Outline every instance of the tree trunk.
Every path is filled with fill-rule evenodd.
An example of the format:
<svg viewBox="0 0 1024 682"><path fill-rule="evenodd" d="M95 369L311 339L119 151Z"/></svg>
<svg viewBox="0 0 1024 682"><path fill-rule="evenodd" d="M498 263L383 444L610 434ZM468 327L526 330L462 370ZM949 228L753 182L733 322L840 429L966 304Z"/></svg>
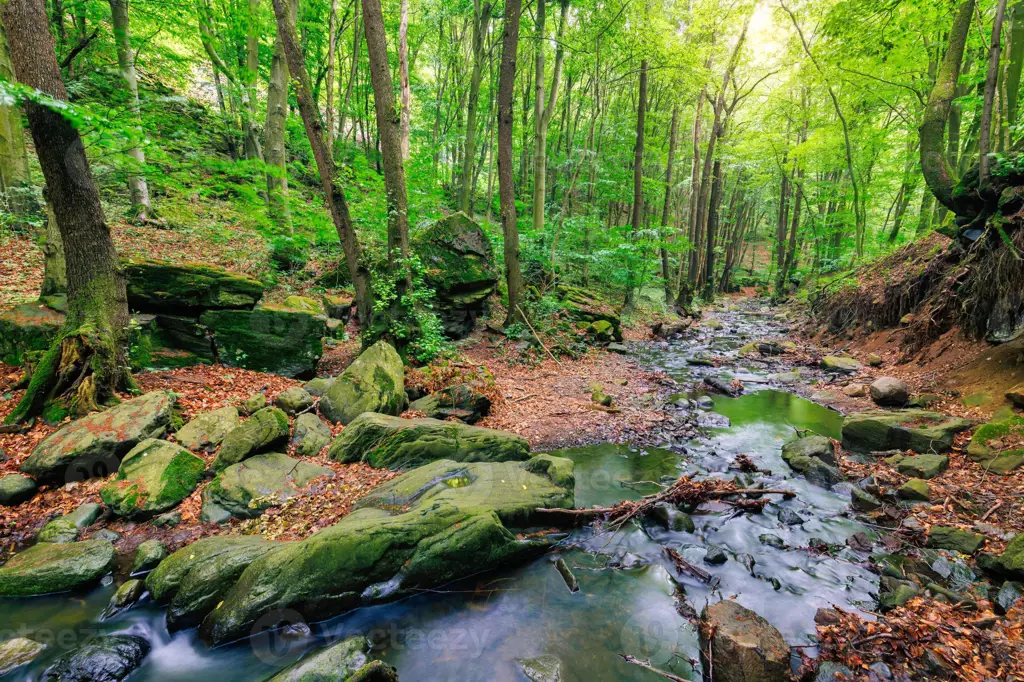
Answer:
<svg viewBox="0 0 1024 682"><path fill-rule="evenodd" d="M62 238L55 214L51 205L47 202L46 213L45 240L41 248L44 256L44 274L40 292L40 296L47 296L67 293L67 284L66 263Z"/></svg>
<svg viewBox="0 0 1024 682"><path fill-rule="evenodd" d="M704 102L707 92L706 84L697 99L692 141L693 151L688 228L689 251L688 255L687 280L690 286L680 289L677 305L682 308L689 308L693 287L696 282L698 255L696 251L698 209L698 197L701 193L700 186L702 120ZM707 67L709 68L712 59L708 58Z"/></svg>
<svg viewBox="0 0 1024 682"><path fill-rule="evenodd" d="M505 322L506 326L523 317L520 307L523 285L520 263L519 235L517 222L513 173L513 104L521 8L521 0L506 0L498 90L498 176L502 226L504 238L504 261L507 286L508 306Z"/></svg>
<svg viewBox="0 0 1024 682"><path fill-rule="evenodd" d="M949 35L948 48L939 68L920 128L920 154L922 172L928 187L941 204L956 212L958 207L951 193L957 181L956 173L948 163L944 147L944 136L947 121L959 78L964 51L975 8L975 0L964 0L958 7Z"/></svg>
<svg viewBox="0 0 1024 682"><path fill-rule="evenodd" d="M665 182L665 191L661 221L661 254L663 283L666 299L666 306L672 302L673 296L670 267L667 244L669 233L669 226L674 162L678 123L679 106L674 106L672 112Z"/></svg>
<svg viewBox="0 0 1024 682"><path fill-rule="evenodd" d="M15 104L0 104L0 194L6 201L6 207L14 217L14 228L25 228L27 216L34 211L31 189L28 156L25 142L21 108ZM0 79L14 81L14 71L11 62L5 33L0 25Z"/></svg>
<svg viewBox="0 0 1024 682"><path fill-rule="evenodd" d="M36 368L25 396L6 421L19 422L40 413L47 403L62 402L76 416L96 409L115 400L117 391L131 387L127 354L129 317L125 281L89 167L81 137L72 124L57 111L30 101L24 105L67 260L68 312L63 328ZM37 0L6 0L1 14L10 44L10 53L17 80L58 100L67 101L43 5Z"/></svg>
<svg viewBox="0 0 1024 682"><path fill-rule="evenodd" d="M292 234L293 230L288 193L286 138L286 126L288 111L288 89L289 73L282 39L279 31L276 36L268 85L266 122L265 129L265 152L268 210L269 217L283 233ZM289 0L289 14L294 18L296 11L296 0Z"/></svg>
<svg viewBox="0 0 1024 682"><path fill-rule="evenodd" d="M400 7L399 41L398 54L401 103L400 124L400 137L402 156L403 161L408 160L410 156L411 110L411 90L409 72L408 39L409 0L401 0Z"/></svg>
<svg viewBox="0 0 1024 682"><path fill-rule="evenodd" d="M388 213L388 262L392 272L396 272L397 261L408 257L408 207L400 133L400 117L395 108L395 100L387 52L386 36L380 0L362 0L365 35L368 51L380 147L384 168L384 175ZM401 269L405 271L405 282L409 282L408 265L402 265Z"/></svg>
<svg viewBox="0 0 1024 682"><path fill-rule="evenodd" d="M285 0L273 0L273 6L290 76L295 87L296 98L309 142L318 168L327 206L342 245L349 274L355 289L355 301L360 323L367 329L372 322L373 301L371 292L369 270L362 262L360 245L350 216L344 191L338 183L335 163L326 143L321 121L313 100L309 78L302 51L298 44Z"/></svg>
<svg viewBox="0 0 1024 682"><path fill-rule="evenodd" d="M475 139L477 123L477 114L484 55L484 37L487 32L491 9L490 1L474 0L474 19L472 33L472 57L473 61L468 98L465 143L459 202L460 209L472 217L473 213L473 171L475 156Z"/></svg>
<svg viewBox="0 0 1024 682"><path fill-rule="evenodd" d="M258 6L259 0L249 0L249 9L246 42L245 62L242 81L243 91L243 108L245 143L244 149L246 160L263 160L263 154L255 124L255 102L256 96L255 87L259 69L257 23Z"/></svg>
<svg viewBox="0 0 1024 682"><path fill-rule="evenodd" d="M134 55L131 46L127 0L109 0L111 11L118 62L121 74L127 86L130 100L132 113L138 136L143 137L140 125L140 105ZM138 220L145 220L150 217L151 209L148 185L143 171L146 163L144 151L141 146L132 146L127 153L134 161L134 166L128 177L132 203L132 210Z"/></svg>
<svg viewBox="0 0 1024 682"><path fill-rule="evenodd" d="M533 230L539 234L543 232L545 219L544 212L546 192L546 144L548 127L557 104L559 83L564 57L564 50L562 42L568 11L568 0L561 0L561 13L556 36L556 55L549 96L546 103L544 89L545 5L547 0L537 0L537 46L535 70L534 127L535 133L534 144L533 211L532 218Z"/></svg>
<svg viewBox="0 0 1024 682"><path fill-rule="evenodd" d="M998 78L1002 35L1002 26L1007 0L998 0L993 21L992 34L984 89L983 106L980 122L979 143L979 190L987 182L991 160L988 155L991 148L991 134L993 107Z"/></svg>
<svg viewBox="0 0 1024 682"><path fill-rule="evenodd" d="M335 113L333 104L334 98L335 67L338 33L338 0L331 0L329 9L328 26L328 47L325 80L325 109L327 140L328 147L333 155L334 142L336 138L335 127Z"/></svg>
<svg viewBox="0 0 1024 682"><path fill-rule="evenodd" d="M1024 2L1018 1L1011 10L1008 53L1005 79L1007 99L1007 116L1006 125L1012 127L1017 125L1018 117L1018 107L1022 67L1024 63Z"/></svg>
<svg viewBox="0 0 1024 682"><path fill-rule="evenodd" d="M633 169L633 207L631 225L630 241L634 240L642 227L643 205L643 196L642 189L645 119L647 103L648 69L648 63L645 58L641 63L639 79L639 87ZM627 288L625 302L627 309L635 303L635 274L631 256L627 271Z"/></svg>

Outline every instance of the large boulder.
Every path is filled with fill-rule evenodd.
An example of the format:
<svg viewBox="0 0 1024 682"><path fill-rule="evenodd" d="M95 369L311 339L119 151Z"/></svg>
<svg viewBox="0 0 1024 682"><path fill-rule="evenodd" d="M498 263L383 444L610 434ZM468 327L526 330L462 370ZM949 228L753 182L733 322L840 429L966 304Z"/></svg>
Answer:
<svg viewBox="0 0 1024 682"><path fill-rule="evenodd" d="M807 457L813 457L821 460L831 466L836 466L835 447L830 438L815 434L791 440L782 446L782 456L784 460L798 456Z"/></svg>
<svg viewBox="0 0 1024 682"><path fill-rule="evenodd" d="M790 679L790 648L779 631L758 614L731 600L724 600L703 609L702 618L705 624L700 630L701 647L706 670L713 670L715 682L784 682Z"/></svg>
<svg viewBox="0 0 1024 682"><path fill-rule="evenodd" d="M120 634L99 636L90 640L80 647L69 652L56 659L42 674L39 682L121 682L140 666L143 660L151 650L151 646L147 640L137 635Z"/></svg>
<svg viewBox="0 0 1024 682"><path fill-rule="evenodd" d="M401 358L393 347L385 341L379 341L361 353L343 373L337 377L321 398L319 405L322 416L335 423L348 424L366 411L395 415L402 412L405 400L404 385L404 367Z"/></svg>
<svg viewBox="0 0 1024 682"><path fill-rule="evenodd" d="M449 460L463 462L493 462L529 459L529 443L524 439L511 433L429 418L407 419L374 413L364 413L346 427L330 446L328 456L340 462L363 461L376 468L404 469L422 465L437 460Z"/></svg>
<svg viewBox="0 0 1024 682"><path fill-rule="evenodd" d="M224 469L203 491L203 519L211 521L223 521L233 516L237 518L256 518L269 508L278 505L304 488L315 478L322 476L333 476L334 472L330 469L292 458L280 453L268 453L254 456Z"/></svg>
<svg viewBox="0 0 1024 682"><path fill-rule="evenodd" d="M560 301L568 316L579 322L589 324L601 321L606 322L612 326L608 333L611 339L618 342L623 340L621 329L620 308L609 303L592 292L581 288L564 285L559 285L556 290Z"/></svg>
<svg viewBox="0 0 1024 682"><path fill-rule="evenodd" d="M321 418L314 413L306 413L298 416L295 420L294 430L291 442L295 447L295 453L300 456L314 457L325 447L330 444L332 437L331 429Z"/></svg>
<svg viewBox="0 0 1024 682"><path fill-rule="evenodd" d="M239 416L238 409L234 406L229 405L216 410L199 414L176 432L175 438L181 445L191 450L202 450L211 451L221 444L229 432L239 425Z"/></svg>
<svg viewBox="0 0 1024 682"><path fill-rule="evenodd" d="M105 504L117 515L132 518L146 518L163 512L176 506L193 492L199 481L206 466L205 461L182 447L164 440L149 439L142 442L130 451L121 462L117 475L108 485L101 489L100 494Z"/></svg>
<svg viewBox="0 0 1024 682"><path fill-rule="evenodd" d="M214 608L248 565L268 553L289 546L285 543L273 543L258 537L213 537L201 539L177 551L165 559L146 578L146 588L158 604L168 604L167 617L167 628L172 631L196 626Z"/></svg>
<svg viewBox="0 0 1024 682"><path fill-rule="evenodd" d="M414 234L411 247L423 263L425 284L435 291L438 301L437 309L447 336L456 339L464 338L473 330L478 316L486 310L487 300L494 291L500 275L495 265L491 243L480 226L464 213L459 212L436 221Z"/></svg>
<svg viewBox="0 0 1024 682"><path fill-rule="evenodd" d="M265 682L345 682L369 662L370 644L364 636L353 636L333 644L328 647L307 656L298 662L275 675Z"/></svg>
<svg viewBox="0 0 1024 682"><path fill-rule="evenodd" d="M0 362L17 366L23 363L25 353L31 351L42 351L47 349L56 336L65 319L65 315L49 307L41 301L19 305L9 310L0 312Z"/></svg>
<svg viewBox="0 0 1024 682"><path fill-rule="evenodd" d="M203 620L200 633L208 643L219 644L256 634L256 626L271 628L278 624L265 615L282 609L299 613L308 623L323 620L365 604L409 594L500 567L506 568L544 549L546 540L517 538L506 526L521 528L543 522L537 508L565 507L573 504L573 490L554 485L547 477L528 472L524 463L465 463L438 461L393 479L359 501L358 509L335 524L302 541L287 546L252 563L223 598L223 602Z"/></svg>
<svg viewBox="0 0 1024 682"><path fill-rule="evenodd" d="M909 388L906 383L899 379L888 377L882 377L877 379L870 385L869 390L871 399L878 405L883 406L902 407L907 404L910 398L910 393Z"/></svg>
<svg viewBox="0 0 1024 682"><path fill-rule="evenodd" d="M442 419L455 418L469 424L473 424L489 414L491 403L490 399L478 390L468 384L459 384L435 392L425 396L411 403L408 409L424 413L429 418Z"/></svg>
<svg viewBox="0 0 1024 682"><path fill-rule="evenodd" d="M263 295L263 285L256 280L213 265L194 263L173 263L148 259L125 261L124 269L127 279L128 304L134 310L179 314L214 309L252 309Z"/></svg>
<svg viewBox="0 0 1024 682"><path fill-rule="evenodd" d="M39 480L49 481L64 476L69 479L81 480L96 476L106 476L116 471L123 456L142 441L149 438L157 438L164 434L171 422L174 414L175 396L168 391L154 391L106 410L74 421L45 438L22 464L21 470Z"/></svg>
<svg viewBox="0 0 1024 682"><path fill-rule="evenodd" d="M17 554L0 568L0 596L23 597L63 592L89 586L100 580L111 568L115 559L114 546L107 540L93 539L84 541L61 544L51 543L39 543Z"/></svg>
<svg viewBox="0 0 1024 682"><path fill-rule="evenodd" d="M972 424L969 420L945 416L939 413L911 409L897 412L868 412L851 414L845 418L842 430L842 443L844 448L857 451L881 451L895 449L907 449L919 452L950 452L956 434L970 428Z"/></svg>
<svg viewBox="0 0 1024 682"><path fill-rule="evenodd" d="M1016 447L1024 433L1024 417L1006 415L1004 419L996 420L981 426L974 432L967 451L969 457L988 471L1000 474L1007 474L1024 464L1024 448Z"/></svg>
<svg viewBox="0 0 1024 682"><path fill-rule="evenodd" d="M250 310L210 310L202 314L200 321L213 335L218 361L226 365L268 372L294 378L313 378L323 351L322 338L328 335L326 317L312 312L270 305L262 305Z"/></svg>
<svg viewBox="0 0 1024 682"><path fill-rule="evenodd" d="M275 407L266 407L256 411L249 419L227 434L213 463L213 470L220 471L247 458L286 443L290 430L287 415L281 410Z"/></svg>
<svg viewBox="0 0 1024 682"><path fill-rule="evenodd" d="M215 349L208 329L198 321L198 313L193 317L177 315L138 313L133 318L133 328L135 332L132 337L131 357L134 367L174 368L199 364L213 364L216 360Z"/></svg>

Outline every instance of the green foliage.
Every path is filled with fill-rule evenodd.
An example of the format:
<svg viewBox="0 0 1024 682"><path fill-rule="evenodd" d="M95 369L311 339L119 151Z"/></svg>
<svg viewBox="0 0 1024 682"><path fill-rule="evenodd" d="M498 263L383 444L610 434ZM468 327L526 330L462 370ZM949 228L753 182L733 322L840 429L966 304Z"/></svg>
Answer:
<svg viewBox="0 0 1024 682"><path fill-rule="evenodd" d="M442 323L434 309L435 293L425 282L423 265L418 256L412 255L407 258L395 259L395 268L389 268L385 265L375 269L372 277L375 305L374 324L363 333L362 344L366 347L383 338L389 341L406 356L423 365L451 351L451 345L444 336ZM410 285L405 287L407 274L410 279Z"/></svg>

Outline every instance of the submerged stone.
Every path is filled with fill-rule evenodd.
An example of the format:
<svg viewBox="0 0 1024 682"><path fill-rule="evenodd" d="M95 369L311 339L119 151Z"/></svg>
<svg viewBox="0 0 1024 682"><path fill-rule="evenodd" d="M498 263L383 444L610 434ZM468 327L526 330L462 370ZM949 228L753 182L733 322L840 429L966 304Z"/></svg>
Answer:
<svg viewBox="0 0 1024 682"><path fill-rule="evenodd" d="M144 638L133 635L106 635L96 637L80 647L60 657L43 672L39 682L119 682L127 677L138 668L151 649L150 645Z"/></svg>
<svg viewBox="0 0 1024 682"><path fill-rule="evenodd" d="M556 486L547 478L528 472L522 463L495 463L438 461L394 478L358 502L358 508L336 524L300 542L284 546L251 564L202 624L201 634L209 643L218 644L254 634L255 623L272 629L276 624L262 617L279 609L294 609L308 622L323 620L364 604L428 588L480 572L509 566L543 549L545 542L534 539L520 540L505 526L522 527L542 522L536 509L572 506L572 490Z"/></svg>
<svg viewBox="0 0 1024 682"><path fill-rule="evenodd" d="M145 585L143 581L138 579L130 579L121 585L115 593L101 615L101 620L112 616L131 607L142 597L145 592Z"/></svg>
<svg viewBox="0 0 1024 682"><path fill-rule="evenodd" d="M545 655L528 659L516 659L524 676L531 682L560 682L561 678L561 662L557 657L549 655Z"/></svg>
<svg viewBox="0 0 1024 682"><path fill-rule="evenodd" d="M364 413L346 427L331 445L328 454L332 459L343 462L363 461L375 467L395 469L410 468L441 459L464 462L493 462L513 460L525 460L529 458L529 443L524 439L511 433L434 419L408 419L373 413Z"/></svg>
<svg viewBox="0 0 1024 682"><path fill-rule="evenodd" d="M72 422L46 437L34 450L21 466L22 471L38 479L51 480L64 475L67 480L80 480L96 476L106 476L116 471L123 456L145 439L161 437L171 424L176 399L172 393L165 391L154 391L101 412L92 414Z"/></svg>
<svg viewBox="0 0 1024 682"><path fill-rule="evenodd" d="M203 491L203 518L214 522L223 519L225 514L239 518L254 518L260 516L266 509L280 504L308 485L315 477L335 475L332 470L277 453L268 453L254 456L224 469Z"/></svg>
<svg viewBox="0 0 1024 682"><path fill-rule="evenodd" d="M227 467L254 455L284 444L291 433L288 419L284 412L277 408L268 407L256 411L249 419L233 430L226 436L212 466L215 471L221 471Z"/></svg>
<svg viewBox="0 0 1024 682"><path fill-rule="evenodd" d="M705 667L714 671L714 679L720 682L782 682L790 679L790 648L779 631L756 613L731 600L723 600L711 606L705 607L701 615L707 626L699 629L702 650L711 652L711 661L705 661Z"/></svg>
<svg viewBox="0 0 1024 682"><path fill-rule="evenodd" d="M212 451L223 441L227 434L239 425L239 416L237 408L229 405L216 410L200 414L179 429L175 435L176 440L183 446L191 450L203 450Z"/></svg>
<svg viewBox="0 0 1024 682"><path fill-rule="evenodd" d="M724 549L717 545L709 545L703 559L705 563L712 565L720 565L725 563L728 559L728 555Z"/></svg>
<svg viewBox="0 0 1024 682"><path fill-rule="evenodd" d="M205 461L178 445L163 440L147 439L131 450L124 458L113 481L101 489L100 494L105 504L117 515L132 518L149 517L166 511L177 505L193 492L199 481L206 466Z"/></svg>
<svg viewBox="0 0 1024 682"><path fill-rule="evenodd" d="M112 567L115 557L115 551L111 542L97 538L84 541L59 544L49 543L39 543L17 554L0 568L0 596L24 597L62 592L89 586L99 581Z"/></svg>
<svg viewBox="0 0 1024 682"><path fill-rule="evenodd" d="M405 400L404 387L404 368L401 358L392 346L384 341L379 341L362 352L344 372L336 378L320 400L320 412L330 422L348 424L365 412L374 412L383 414L396 415L402 412Z"/></svg>

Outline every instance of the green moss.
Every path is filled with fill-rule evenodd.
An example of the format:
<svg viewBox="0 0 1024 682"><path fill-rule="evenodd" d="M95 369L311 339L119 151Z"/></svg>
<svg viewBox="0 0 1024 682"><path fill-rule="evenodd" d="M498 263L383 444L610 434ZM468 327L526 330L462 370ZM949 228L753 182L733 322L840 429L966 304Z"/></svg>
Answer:
<svg viewBox="0 0 1024 682"><path fill-rule="evenodd" d="M229 308L252 308L263 295L263 286L256 280L207 264L185 263L172 263L147 259L124 262L124 271L128 280L127 289L129 304L133 309L168 311L197 310Z"/></svg>

